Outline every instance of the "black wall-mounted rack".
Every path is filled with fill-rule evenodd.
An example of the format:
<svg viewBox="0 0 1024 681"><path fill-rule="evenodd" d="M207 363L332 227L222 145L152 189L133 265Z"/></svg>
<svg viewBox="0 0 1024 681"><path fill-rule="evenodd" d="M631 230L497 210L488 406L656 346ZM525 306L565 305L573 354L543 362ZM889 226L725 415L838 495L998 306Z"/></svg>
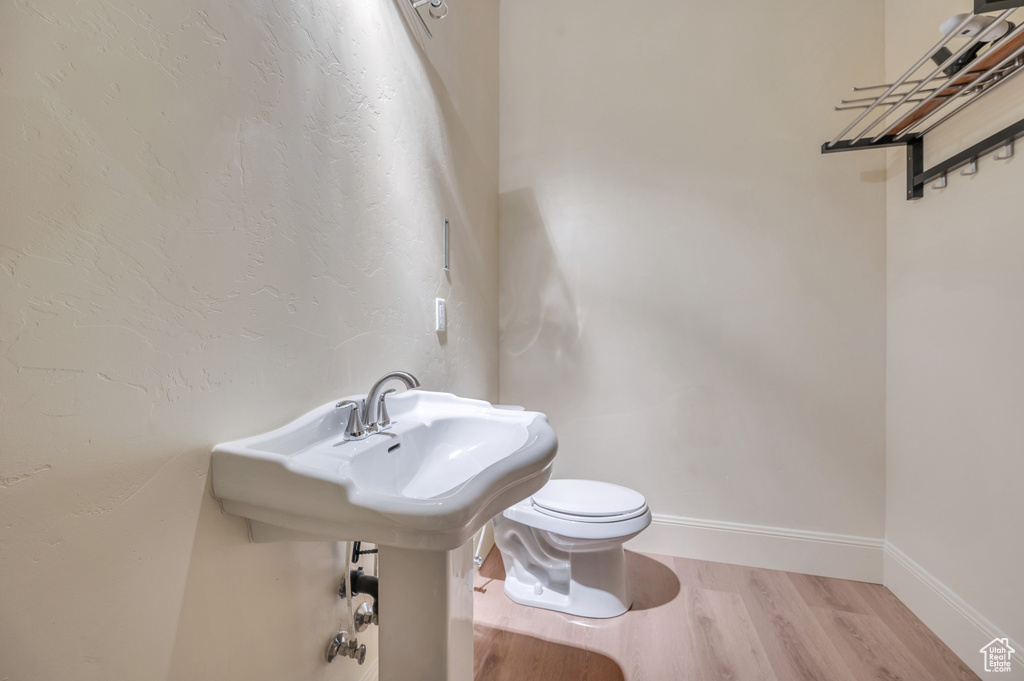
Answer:
<svg viewBox="0 0 1024 681"><path fill-rule="evenodd" d="M961 16L956 26L912 67L892 84L852 88L856 92L883 91L880 95L842 101L836 110L863 110L834 140L822 144L822 153L891 147L905 147L907 166L907 200L922 198L925 184L938 179L937 187L945 186L946 174L963 166L970 166L960 174L969 175L977 172L977 159L1001 147L1006 149L995 159L1005 159L1013 155L1013 142L1024 135L1024 119L928 169L924 169L924 138L926 134L1003 84L1024 69L1024 21L1010 22L1011 16L1024 5L1024 0L975 0L975 11ZM958 37L969 38L955 53L945 46ZM1004 26L1003 35L989 43L984 40L994 31L996 26ZM995 17L982 16L983 12L1002 11ZM944 115L933 121L944 110Z"/></svg>

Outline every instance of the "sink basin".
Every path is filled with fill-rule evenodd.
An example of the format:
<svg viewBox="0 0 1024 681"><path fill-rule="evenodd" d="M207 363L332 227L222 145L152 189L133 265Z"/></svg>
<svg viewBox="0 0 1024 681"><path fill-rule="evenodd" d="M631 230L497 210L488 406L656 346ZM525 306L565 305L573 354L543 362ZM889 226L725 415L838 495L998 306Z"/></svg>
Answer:
<svg viewBox="0 0 1024 681"><path fill-rule="evenodd" d="M556 435L543 414L435 392L412 390L388 397L392 426L363 440L347 441L343 438L349 410L329 402L276 431L218 445L212 456L212 490L226 512L249 518L254 541L293 539L344 541L359 540L402 549L449 551L462 545L493 516L534 493L546 483L557 447Z"/></svg>
<svg viewBox="0 0 1024 681"><path fill-rule="evenodd" d="M387 398L392 427L361 440L347 441L344 436L350 410L326 403L276 431L215 446L212 457L212 488L225 511L247 518L253 541L305 540L368 541L378 545L381 612L379 641L380 681L473 681L473 574L471 536L496 514L530 496L548 481L558 442L545 414L434 392L411 390Z"/></svg>

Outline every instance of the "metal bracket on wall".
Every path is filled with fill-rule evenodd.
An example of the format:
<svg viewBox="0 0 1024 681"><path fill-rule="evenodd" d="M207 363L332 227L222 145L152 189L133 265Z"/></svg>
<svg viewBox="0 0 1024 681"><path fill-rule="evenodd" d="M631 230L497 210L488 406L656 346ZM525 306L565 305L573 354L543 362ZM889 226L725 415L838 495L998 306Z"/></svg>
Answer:
<svg viewBox="0 0 1024 681"><path fill-rule="evenodd" d="M1016 123L1001 130L978 143L926 170L922 170L915 174L914 181L922 186L931 181L940 178L961 167L968 166L968 170L961 174L965 175L971 175L977 172L977 159L998 149L1005 149L1004 154L995 156L993 160L1003 160L1012 156L1013 141L1024 136L1024 118Z"/></svg>
<svg viewBox="0 0 1024 681"><path fill-rule="evenodd" d="M361 548L361 541L353 541L351 561L353 564L358 563L361 556L365 555L376 554L378 553L378 549L374 548L375 549L363 550Z"/></svg>
<svg viewBox="0 0 1024 681"><path fill-rule="evenodd" d="M911 200L923 197L924 182L919 182L915 179L924 169L924 138L914 135L899 140L893 135L889 135L875 142L869 140L849 141L840 141L830 147L830 143L824 143L821 149L823 154L862 149L870 149L902 146L906 148L907 186L907 199Z"/></svg>
<svg viewBox="0 0 1024 681"><path fill-rule="evenodd" d="M954 17L958 24L893 83L852 88L856 91L879 91L878 96L841 102L837 110L864 109L861 113L832 140L822 145L822 153L901 146L906 146L907 200L922 198L925 184L938 179L937 188L944 187L948 173L962 166L970 166L962 175L974 175L977 171L976 159L1005 145L1006 151L997 160L1012 157L1012 142L1024 134L1024 120L1008 127L925 171L924 164L924 136L943 123L1007 82L1013 76L1024 71L1024 21L1016 25L1008 20L1017 9L1024 6L1024 0L976 0L976 11ZM1003 34L989 43L985 39L989 32L984 27L1002 24L1005 28ZM945 46L958 37L968 38L954 53ZM930 124L924 124L951 105L951 110ZM1002 11L997 17L979 16L980 12Z"/></svg>
<svg viewBox="0 0 1024 681"><path fill-rule="evenodd" d="M1022 6L1023 3L1019 0L975 0L975 13L979 13L1003 10Z"/></svg>
<svg viewBox="0 0 1024 681"><path fill-rule="evenodd" d="M997 132L974 145L958 153L927 169L924 168L924 137L913 137L906 141L890 139L873 144L865 140L855 143L841 142L830 148L827 143L822 145L822 153L833 153L858 149L900 146L906 146L907 154L907 200L923 198L925 185L933 181L939 181L937 188L945 187L944 178L954 171L962 167L967 168L959 174L966 176L975 175L978 171L978 159L998 150L1003 150L994 156L992 160L1005 160L1012 157L1014 141L1024 136L1024 118L1017 122Z"/></svg>

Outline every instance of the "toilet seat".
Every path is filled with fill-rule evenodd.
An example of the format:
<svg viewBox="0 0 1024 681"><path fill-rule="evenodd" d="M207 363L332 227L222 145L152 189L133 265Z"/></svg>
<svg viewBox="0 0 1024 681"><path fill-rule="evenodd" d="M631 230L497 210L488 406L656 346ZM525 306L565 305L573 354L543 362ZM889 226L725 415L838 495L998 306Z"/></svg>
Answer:
<svg viewBox="0 0 1024 681"><path fill-rule="evenodd" d="M651 523L651 513L642 494L630 489L609 483L585 480L551 480L537 494L503 511L505 517L536 529L554 533L571 539L606 540L632 536L646 528Z"/></svg>
<svg viewBox="0 0 1024 681"><path fill-rule="evenodd" d="M616 520L623 520L642 514L647 505L643 495L631 489L610 483L590 480L552 480L530 498L534 506L539 511L556 517L587 522L608 522Z"/></svg>
<svg viewBox="0 0 1024 681"><path fill-rule="evenodd" d="M643 515L647 510L646 504L645 506L631 513L601 517L585 516L578 516L566 513L561 513L547 509L534 506L535 510L539 513L555 518L574 522L585 523L612 523L630 519Z"/></svg>

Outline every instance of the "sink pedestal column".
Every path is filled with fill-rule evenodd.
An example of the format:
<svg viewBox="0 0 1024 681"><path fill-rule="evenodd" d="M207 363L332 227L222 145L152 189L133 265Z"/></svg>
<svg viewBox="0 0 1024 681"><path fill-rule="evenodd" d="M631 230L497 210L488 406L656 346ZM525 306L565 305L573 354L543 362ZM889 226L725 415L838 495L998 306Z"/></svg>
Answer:
<svg viewBox="0 0 1024 681"><path fill-rule="evenodd" d="M472 542L452 551L428 551L379 546L379 681L473 681L473 581Z"/></svg>

